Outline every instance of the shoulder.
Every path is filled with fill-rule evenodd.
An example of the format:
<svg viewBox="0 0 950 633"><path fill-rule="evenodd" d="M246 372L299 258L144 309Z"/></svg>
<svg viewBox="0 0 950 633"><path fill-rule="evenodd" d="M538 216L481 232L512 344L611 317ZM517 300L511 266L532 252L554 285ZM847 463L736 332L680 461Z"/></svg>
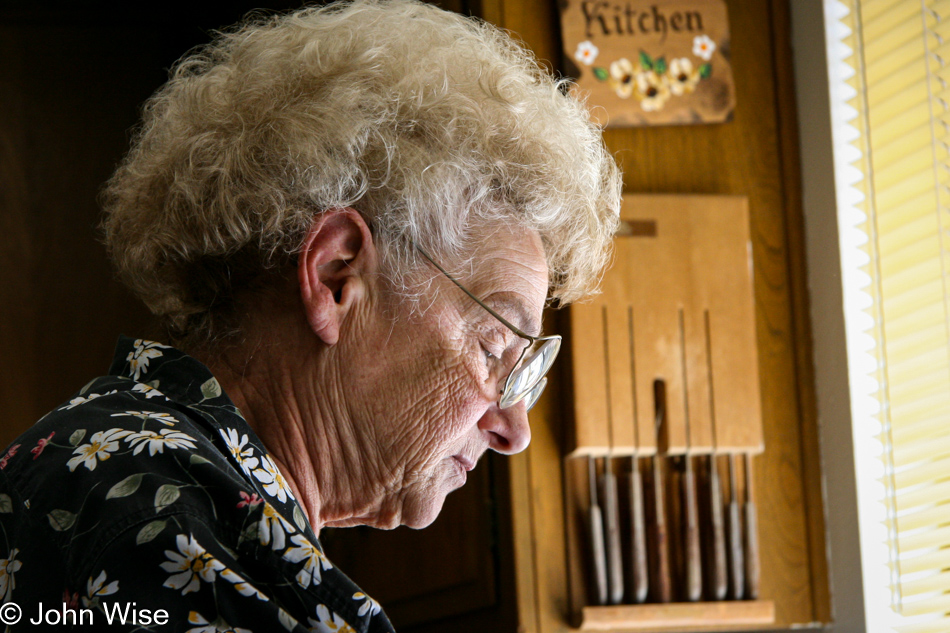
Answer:
<svg viewBox="0 0 950 633"><path fill-rule="evenodd" d="M12 444L0 460L0 509L9 509L0 516L23 553L37 543L60 550L66 574L87 567L95 555L119 535L176 513L218 518L222 530L239 529L225 508L237 509L243 493L250 498L254 489L229 458L223 436L198 413L171 401L154 388L122 378L110 377L95 380L67 403L54 410Z"/></svg>

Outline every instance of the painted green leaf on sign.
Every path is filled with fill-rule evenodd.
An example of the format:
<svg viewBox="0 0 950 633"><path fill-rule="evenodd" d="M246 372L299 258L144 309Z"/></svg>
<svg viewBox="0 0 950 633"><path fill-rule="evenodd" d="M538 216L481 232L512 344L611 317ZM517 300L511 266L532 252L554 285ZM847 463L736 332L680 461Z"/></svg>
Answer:
<svg viewBox="0 0 950 633"><path fill-rule="evenodd" d="M646 52L641 50L639 56L640 66L645 70L654 70L654 63L652 58Z"/></svg>
<svg viewBox="0 0 950 633"><path fill-rule="evenodd" d="M154 503L156 512L160 512L173 503L180 497L179 487L171 484L163 484L156 492Z"/></svg>
<svg viewBox="0 0 950 633"><path fill-rule="evenodd" d="M141 545L150 542L164 530L167 522L162 520L157 520L151 522L143 527L138 533L136 537L136 544Z"/></svg>
<svg viewBox="0 0 950 633"><path fill-rule="evenodd" d="M654 65L654 69L657 74L662 74L666 73L668 66L665 57L661 57L656 60Z"/></svg>
<svg viewBox="0 0 950 633"><path fill-rule="evenodd" d="M60 509L55 509L47 515L50 524L53 529L57 531L64 531L72 528L76 520L76 515L66 510Z"/></svg>
<svg viewBox="0 0 950 633"><path fill-rule="evenodd" d="M701 65L698 70L699 70L699 74L701 78L705 79L710 77L712 73L712 68L711 64L706 63Z"/></svg>
<svg viewBox="0 0 950 633"><path fill-rule="evenodd" d="M119 498L126 497L134 493L139 487L144 476L144 473L137 473L126 478L114 485L107 493L106 499Z"/></svg>
<svg viewBox="0 0 950 633"><path fill-rule="evenodd" d="M222 393L222 390L216 378L212 377L201 385L201 393L205 399L210 399L219 397Z"/></svg>
<svg viewBox="0 0 950 633"><path fill-rule="evenodd" d="M86 431L85 429L78 429L71 434L69 438L69 442L71 446L77 446L82 440L85 437Z"/></svg>
<svg viewBox="0 0 950 633"><path fill-rule="evenodd" d="M601 81L606 81L609 76L607 69L600 67L593 67L593 73L596 78Z"/></svg>

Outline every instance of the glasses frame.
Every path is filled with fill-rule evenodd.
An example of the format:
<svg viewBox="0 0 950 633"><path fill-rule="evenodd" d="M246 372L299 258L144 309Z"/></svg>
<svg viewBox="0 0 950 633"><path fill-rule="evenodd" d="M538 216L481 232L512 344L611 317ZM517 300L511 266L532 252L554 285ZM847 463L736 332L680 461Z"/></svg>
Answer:
<svg viewBox="0 0 950 633"><path fill-rule="evenodd" d="M535 337L524 332L512 324L477 297L449 273L426 252L423 248L413 241L413 245L422 255L427 260L467 295L496 319L518 336L530 342L524 347L518 359L507 377L498 402L500 408L508 408L513 406L532 395L527 404L526 409L530 410L537 401L547 382L546 375L556 358L560 348L562 337L557 335ZM535 343L542 343L529 358L529 365L531 360L543 351L553 346L554 350L552 357L537 379L519 394L515 396L511 395L513 379L518 371L524 366L525 356Z"/></svg>

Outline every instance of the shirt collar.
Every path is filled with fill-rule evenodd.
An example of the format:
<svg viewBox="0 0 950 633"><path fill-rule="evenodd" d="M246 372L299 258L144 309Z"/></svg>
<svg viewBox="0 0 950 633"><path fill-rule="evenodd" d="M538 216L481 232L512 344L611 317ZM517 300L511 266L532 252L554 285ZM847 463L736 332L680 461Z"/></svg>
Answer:
<svg viewBox="0 0 950 633"><path fill-rule="evenodd" d="M207 405L228 408L240 415L238 410L207 367L197 360L173 347L149 340L120 336L109 372L112 375L128 377L157 389L172 399L186 405Z"/></svg>

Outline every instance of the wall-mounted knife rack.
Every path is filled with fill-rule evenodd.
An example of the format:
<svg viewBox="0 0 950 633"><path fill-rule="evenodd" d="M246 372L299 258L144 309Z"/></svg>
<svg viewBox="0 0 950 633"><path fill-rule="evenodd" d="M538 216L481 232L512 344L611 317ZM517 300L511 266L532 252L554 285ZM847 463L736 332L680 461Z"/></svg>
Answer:
<svg viewBox="0 0 950 633"><path fill-rule="evenodd" d="M574 431L566 460L568 528L572 607L575 624L583 630L696 630L766 626L774 621L774 603L758 597L759 558L752 470L753 456L763 451L748 205L745 197L681 195L625 195L613 264L603 279L602 292L593 302L571 307L570 339L574 390Z"/></svg>

